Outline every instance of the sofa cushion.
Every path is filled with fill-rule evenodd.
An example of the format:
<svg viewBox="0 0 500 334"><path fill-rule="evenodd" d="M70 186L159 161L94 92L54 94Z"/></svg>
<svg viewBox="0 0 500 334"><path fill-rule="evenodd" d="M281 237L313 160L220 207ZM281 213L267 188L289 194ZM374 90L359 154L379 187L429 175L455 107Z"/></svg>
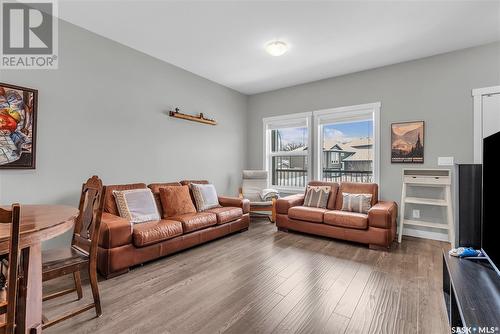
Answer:
<svg viewBox="0 0 500 334"><path fill-rule="evenodd" d="M139 223L149 221L159 220L160 218L156 202L150 189L147 188L143 189L121 190L114 190L113 193L120 216L133 223Z"/></svg>
<svg viewBox="0 0 500 334"><path fill-rule="evenodd" d="M366 229L368 226L368 215L360 213L335 210L333 211L329 211L324 214L323 222L326 224L335 226L351 228L356 229Z"/></svg>
<svg viewBox="0 0 500 334"><path fill-rule="evenodd" d="M242 208L234 207L221 207L217 208L214 208L206 210L205 212L208 212L215 213L217 218L217 224L219 225L227 223L233 221L242 217L243 213L243 212Z"/></svg>
<svg viewBox="0 0 500 334"><path fill-rule="evenodd" d="M183 234L182 223L179 221L169 220L157 220L134 225L133 234L133 242L136 247L141 247L145 246L166 240L170 239Z"/></svg>
<svg viewBox="0 0 500 334"><path fill-rule="evenodd" d="M198 230L211 226L218 224L217 223L217 217L215 213L207 212L202 212L200 213L189 213L169 218L170 219L180 221L182 225L184 233L192 232Z"/></svg>
<svg viewBox="0 0 500 334"><path fill-rule="evenodd" d="M191 199L188 186L167 186L160 189L160 199L162 207L163 214L163 218L167 218L181 215L191 213L195 213L196 209Z"/></svg>
<svg viewBox="0 0 500 334"><path fill-rule="evenodd" d="M318 208L302 206L296 206L288 209L288 216L294 219L319 223L323 222L323 214L329 210L327 210L322 208Z"/></svg>

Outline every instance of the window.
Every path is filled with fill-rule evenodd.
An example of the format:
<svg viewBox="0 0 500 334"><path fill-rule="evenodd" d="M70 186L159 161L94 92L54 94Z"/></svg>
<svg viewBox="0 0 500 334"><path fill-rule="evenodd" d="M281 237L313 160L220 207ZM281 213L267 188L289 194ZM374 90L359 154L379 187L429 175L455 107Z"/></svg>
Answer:
<svg viewBox="0 0 500 334"><path fill-rule="evenodd" d="M322 155L323 169L321 175L321 180L337 182L341 181L358 182L373 182L373 120L367 119L358 121L331 123L321 125L322 137Z"/></svg>
<svg viewBox="0 0 500 334"><path fill-rule="evenodd" d="M310 162L310 145L311 138L310 131L310 119L311 113L264 119L265 139L265 167L269 174L269 182L270 186L280 189L291 189L304 188L309 179L311 169Z"/></svg>
<svg viewBox="0 0 500 334"><path fill-rule="evenodd" d="M317 136L315 142L317 166L321 166L316 169L315 178L326 181L335 182L378 182L378 123L380 103L337 108L313 112L313 114Z"/></svg>
<svg viewBox="0 0 500 334"><path fill-rule="evenodd" d="M294 190L303 189L307 184L309 180L321 180L335 182L378 182L379 144L379 117L380 103L372 103L363 105L344 107L305 113L268 118L264 118L264 167L269 173L269 186L282 190Z"/></svg>

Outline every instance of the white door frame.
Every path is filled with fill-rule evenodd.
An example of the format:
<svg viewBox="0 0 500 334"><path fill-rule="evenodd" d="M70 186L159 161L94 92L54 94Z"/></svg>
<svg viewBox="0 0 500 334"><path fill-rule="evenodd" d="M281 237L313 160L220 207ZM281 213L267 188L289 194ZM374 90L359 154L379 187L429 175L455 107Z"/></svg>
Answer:
<svg viewBox="0 0 500 334"><path fill-rule="evenodd" d="M500 94L500 85L498 86L493 86L481 88L473 89L472 92L473 99L474 117L474 163L478 164L482 164L482 151L483 129L483 96L494 94Z"/></svg>

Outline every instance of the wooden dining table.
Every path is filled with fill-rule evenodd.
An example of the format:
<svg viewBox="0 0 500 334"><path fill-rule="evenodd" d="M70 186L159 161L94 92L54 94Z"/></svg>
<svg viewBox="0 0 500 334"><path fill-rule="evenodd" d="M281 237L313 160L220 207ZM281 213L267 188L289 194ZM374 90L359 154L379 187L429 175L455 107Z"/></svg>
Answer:
<svg viewBox="0 0 500 334"><path fill-rule="evenodd" d="M23 268L24 276L20 283L19 290L19 295L16 318L16 333L41 333L42 323L42 256L41 242L56 237L73 228L75 219L79 212L77 208L59 205L21 205L20 240L20 246L22 250ZM0 254L5 254L9 253L10 224L0 224ZM6 209L10 209L10 207L2 207Z"/></svg>

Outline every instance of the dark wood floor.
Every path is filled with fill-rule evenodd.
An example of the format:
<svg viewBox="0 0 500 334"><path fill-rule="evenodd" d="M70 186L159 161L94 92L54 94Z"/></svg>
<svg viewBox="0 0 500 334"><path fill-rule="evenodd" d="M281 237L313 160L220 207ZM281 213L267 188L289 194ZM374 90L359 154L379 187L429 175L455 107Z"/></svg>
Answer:
<svg viewBox="0 0 500 334"><path fill-rule="evenodd" d="M139 267L124 275L100 282L103 316L98 318L90 311L48 329L48 333L295 333L449 333L441 290L441 249L450 247L445 243L413 238L404 239L402 244L389 252L372 250L360 245L291 233L277 232L275 226L264 220L255 220L248 231L224 238ZM48 315L65 310L74 305L76 296L66 297L44 303L44 309ZM55 287L68 287L72 281L70 277L47 283L44 287L49 292ZM90 299L90 290L87 283L83 294Z"/></svg>

